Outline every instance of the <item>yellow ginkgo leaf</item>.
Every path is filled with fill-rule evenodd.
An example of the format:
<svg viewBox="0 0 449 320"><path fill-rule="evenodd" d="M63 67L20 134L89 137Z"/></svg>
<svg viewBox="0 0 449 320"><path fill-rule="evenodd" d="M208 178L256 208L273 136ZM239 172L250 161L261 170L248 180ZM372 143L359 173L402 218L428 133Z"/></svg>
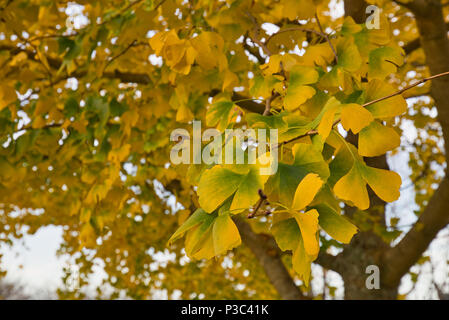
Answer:
<svg viewBox="0 0 449 320"><path fill-rule="evenodd" d="M314 69L315 68L297 65L291 68L290 74L290 78L286 95L284 99L284 105L287 110L294 110L315 94L315 89L309 86L305 85L315 83L318 79L318 72Z"/></svg>
<svg viewBox="0 0 449 320"><path fill-rule="evenodd" d="M295 271L303 281L306 287L308 285L310 280L311 270L311 264L313 260L306 252L304 246L304 242L300 236L298 245L293 252L292 261L293 268Z"/></svg>
<svg viewBox="0 0 449 320"><path fill-rule="evenodd" d="M13 87L6 85L0 85L0 110L1 110L11 103L17 99L17 96L15 91Z"/></svg>
<svg viewBox="0 0 449 320"><path fill-rule="evenodd" d="M303 56L303 60L304 64L311 67L317 65L323 67L323 69L335 59L334 54L331 48L328 43L320 43L320 44L309 46L308 49Z"/></svg>
<svg viewBox="0 0 449 320"><path fill-rule="evenodd" d="M366 183L364 180L360 171L360 164L356 161L354 161L354 164L350 171L344 176L335 184L334 189L335 195L341 199L345 200L350 202L359 208L363 210L367 209L369 206L369 200L368 193L366 189Z"/></svg>
<svg viewBox="0 0 449 320"><path fill-rule="evenodd" d="M191 111L186 105L182 105L178 110L176 116L176 121L179 122L185 123L190 121L193 119L193 115Z"/></svg>
<svg viewBox="0 0 449 320"><path fill-rule="evenodd" d="M369 199L366 184L368 183L378 197L385 201L390 202L397 200L399 198L400 192L401 178L397 173L386 170L369 167L362 162L358 161L354 161L354 164L350 171L337 182L334 187L335 195L341 199L348 201L362 210L369 208Z"/></svg>
<svg viewBox="0 0 449 320"><path fill-rule="evenodd" d="M190 73L190 70L196 56L196 51L191 46L187 46L185 52L185 53L181 59L177 63L173 65L172 69L177 72L186 75Z"/></svg>
<svg viewBox="0 0 449 320"><path fill-rule="evenodd" d="M226 58L223 53L224 41L220 34L213 32L203 32L195 37L191 39L191 45L195 48L198 57L197 62L204 70L209 70L215 67L220 63L222 56L224 56L224 60L227 62Z"/></svg>
<svg viewBox="0 0 449 320"><path fill-rule="evenodd" d="M217 217L215 220L213 227L213 239L215 255L219 255L225 253L229 250L238 246L241 244L241 240L239 232L235 224L232 220L229 214L225 214Z"/></svg>
<svg viewBox="0 0 449 320"><path fill-rule="evenodd" d="M231 89L231 91L233 87L238 85L238 82L239 80L235 73L231 72L230 70L226 70L224 76L222 90L224 91L227 89Z"/></svg>
<svg viewBox="0 0 449 320"><path fill-rule="evenodd" d="M387 151L392 150L400 145L400 136L393 128L389 127L383 125L377 121L372 121L369 125L360 131L359 136L359 153L361 156L372 157L379 156L385 154Z"/></svg>
<svg viewBox="0 0 449 320"><path fill-rule="evenodd" d="M392 97L367 106L366 105L366 109L371 112L375 119L387 119L399 115L403 113L407 110L407 103L404 98L400 95L396 95ZM396 89L389 84L383 81L375 79L368 82L366 86L366 102L373 101L379 98L385 97L397 91Z"/></svg>
<svg viewBox="0 0 449 320"><path fill-rule="evenodd" d="M307 19L313 17L316 9L315 4L312 0L285 0L281 3L283 3L283 15L291 20L303 19Z"/></svg>
<svg viewBox="0 0 449 320"><path fill-rule="evenodd" d="M90 223L91 222L84 223L80 230L79 237L81 247L92 248L96 247L96 234L94 229Z"/></svg>
<svg viewBox="0 0 449 320"><path fill-rule="evenodd" d="M194 227L191 231L187 233L185 243L185 248L187 256L198 260L203 259L209 259L214 257L214 247L212 233L212 225L207 225L206 229L206 223L203 223L202 225Z"/></svg>
<svg viewBox="0 0 449 320"><path fill-rule="evenodd" d="M323 140L326 140L329 135L334 123L336 113L337 113L340 108L340 102L336 99L332 97L332 98L329 99L324 107L325 112L319 124L317 129L318 133L322 136Z"/></svg>
<svg viewBox="0 0 449 320"><path fill-rule="evenodd" d="M355 134L359 133L362 129L369 125L374 119L371 113L366 109L361 106L362 105L352 103L352 104L343 105L341 112L341 122L344 129L348 131L351 130Z"/></svg>
<svg viewBox="0 0 449 320"><path fill-rule="evenodd" d="M304 177L299 184L296 190L293 201L292 209L297 210L301 210L311 203L314 198L323 185L323 181L321 179L318 174L310 173Z"/></svg>
<svg viewBox="0 0 449 320"><path fill-rule="evenodd" d="M364 178L379 198L387 202L392 202L398 199L400 195L401 177L395 172L387 170L364 166L362 172Z"/></svg>
<svg viewBox="0 0 449 320"><path fill-rule="evenodd" d="M319 215L317 210L313 209L304 213L298 212L292 213L299 226L303 240L304 244L305 251L308 255L313 256L317 255L319 251L319 244L317 236L318 228L318 217Z"/></svg>

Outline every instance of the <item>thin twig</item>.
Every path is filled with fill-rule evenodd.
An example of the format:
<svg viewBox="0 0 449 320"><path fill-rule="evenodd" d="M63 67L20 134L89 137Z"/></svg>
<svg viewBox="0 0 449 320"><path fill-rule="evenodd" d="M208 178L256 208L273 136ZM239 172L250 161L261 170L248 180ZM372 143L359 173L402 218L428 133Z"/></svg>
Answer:
<svg viewBox="0 0 449 320"><path fill-rule="evenodd" d="M126 53L129 49L137 44L137 40L133 40L128 46L115 56L110 59L106 64L103 70L103 73L109 65L115 60Z"/></svg>
<svg viewBox="0 0 449 320"><path fill-rule="evenodd" d="M325 39L328 43L334 55L336 63L338 63L338 58L337 53L328 36L324 31L321 24L317 13L315 13L315 17L319 28L322 34L324 35Z"/></svg>
<svg viewBox="0 0 449 320"><path fill-rule="evenodd" d="M364 107L368 106L381 101L388 99L397 95L399 95L408 90L421 84L433 79L449 75L449 71L447 71L442 73L428 77L424 78L420 80L415 83L405 87L402 89L396 92L384 97L376 99L362 105Z"/></svg>
<svg viewBox="0 0 449 320"><path fill-rule="evenodd" d="M449 75L449 71L448 71L428 77L422 79L413 84L407 86L402 89L384 97L379 98L366 103L361 106L365 107L373 104L390 98L399 95L408 90L419 85L428 81L434 79ZM283 142L278 144L278 146L287 144L291 142L295 141L307 136L313 135L318 133L318 131L314 129L313 129L304 134ZM334 127L336 125L340 122L340 119L334 122L332 126Z"/></svg>
<svg viewBox="0 0 449 320"><path fill-rule="evenodd" d="M256 216L257 212L265 201L266 201L267 197L260 188L258 191L258 193L260 198L257 203L253 211L248 214L247 218L250 219Z"/></svg>
<svg viewBox="0 0 449 320"><path fill-rule="evenodd" d="M270 56L273 54L272 53L268 48L266 45L267 44L263 42L259 39L260 27L257 22L257 20L251 13L247 11L246 13L253 23L254 25L253 31L254 35L254 38L250 38L253 42L259 45L265 53L266 55Z"/></svg>
<svg viewBox="0 0 449 320"><path fill-rule="evenodd" d="M40 36L36 36L32 38L29 39L28 42L33 42L37 40L45 39L58 38L70 38L78 35L78 33L77 32L73 32L75 33L65 35L61 34L48 34Z"/></svg>
<svg viewBox="0 0 449 320"><path fill-rule="evenodd" d="M300 31L313 33L320 36L324 38L326 38L326 35L319 31L312 29L300 27L289 27L291 28L286 28L278 31L270 36L265 43L265 45L269 45L267 44L275 37L283 33L296 31Z"/></svg>
<svg viewBox="0 0 449 320"><path fill-rule="evenodd" d="M263 113L264 116L266 116L270 114L271 106L271 102L280 95L279 93L272 91L272 93L270 97L266 99L266 103L264 112Z"/></svg>
<svg viewBox="0 0 449 320"><path fill-rule="evenodd" d="M124 13L130 9L134 6L142 2L144 0L138 0L131 2L125 7L116 14L112 16L108 19L103 21L104 22L99 23L99 26L103 25L108 22L111 21Z"/></svg>

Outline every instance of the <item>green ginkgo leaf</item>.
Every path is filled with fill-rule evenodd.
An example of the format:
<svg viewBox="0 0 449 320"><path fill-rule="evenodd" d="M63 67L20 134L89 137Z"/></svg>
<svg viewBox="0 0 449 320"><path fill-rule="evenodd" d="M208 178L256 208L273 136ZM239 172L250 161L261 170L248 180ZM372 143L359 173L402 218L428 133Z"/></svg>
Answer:
<svg viewBox="0 0 449 320"><path fill-rule="evenodd" d="M230 209L234 214L248 209L258 200L259 196L258 190L263 190L264 184L268 177L267 175L260 175L259 166L255 165L218 165L207 170L203 173L198 186L198 190L199 202L202 208L208 212L212 212L220 206L226 200L232 196L232 200Z"/></svg>
<svg viewBox="0 0 449 320"><path fill-rule="evenodd" d="M240 109L234 102L226 100L222 100L212 104L208 110L206 116L206 122L208 126L215 126L221 133L225 130L231 122L234 117L236 117Z"/></svg>
<svg viewBox="0 0 449 320"><path fill-rule="evenodd" d="M297 65L292 68L290 72L290 77L287 92L284 98L284 105L287 110L293 110L297 108L307 100L312 97L316 93L315 89L306 85L316 83L318 79L318 72L314 68Z"/></svg>
<svg viewBox="0 0 449 320"><path fill-rule="evenodd" d="M385 46L372 50L369 55L369 66L368 77L371 79L376 79L383 80L389 75L396 72L397 68L401 66L404 61L402 48L396 47Z"/></svg>

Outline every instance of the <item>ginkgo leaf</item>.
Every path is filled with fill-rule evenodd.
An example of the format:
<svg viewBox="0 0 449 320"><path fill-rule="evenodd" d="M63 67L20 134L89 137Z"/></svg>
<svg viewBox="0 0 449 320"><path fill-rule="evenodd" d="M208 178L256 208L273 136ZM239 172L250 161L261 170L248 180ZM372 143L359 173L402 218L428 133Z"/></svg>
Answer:
<svg viewBox="0 0 449 320"><path fill-rule="evenodd" d="M223 63L222 60L226 62L226 58L223 53L224 45L224 41L220 34L213 32L204 31L197 36L191 39L191 44L195 49L197 53L197 62L200 66L206 70L209 70L216 67L218 64Z"/></svg>
<svg viewBox="0 0 449 320"><path fill-rule="evenodd" d="M204 259L209 259L214 257L215 253L214 249L212 232L213 228L213 219L201 224L193 228L186 234L185 245L185 250L187 256L197 260Z"/></svg>
<svg viewBox="0 0 449 320"><path fill-rule="evenodd" d="M314 258L308 255L305 249L304 243L302 238L300 237L298 241L298 244L292 255L292 262L293 268L298 275L303 281L307 288L310 280L311 270L311 264Z"/></svg>
<svg viewBox="0 0 449 320"><path fill-rule="evenodd" d="M358 162L354 162L354 164L349 172L344 176L335 184L334 189L335 195L341 199L348 201L352 203L359 208L363 210L367 209L369 206L369 198L368 193L366 187L366 183L362 176L360 168L360 164Z"/></svg>
<svg viewBox="0 0 449 320"><path fill-rule="evenodd" d="M264 75L272 75L277 74L282 70L288 71L297 64L298 60L296 55L294 55L286 53L287 54L275 54L270 56L269 59L268 63L265 64L260 67L263 72ZM281 65L282 63L282 67L281 69Z"/></svg>
<svg viewBox="0 0 449 320"><path fill-rule="evenodd" d="M352 238L357 232L357 227L351 223L348 219L340 214L328 205L324 204L320 204L314 207L319 213L319 223L320 227L326 231L330 236L336 240L346 244L350 242Z"/></svg>
<svg viewBox="0 0 449 320"><path fill-rule="evenodd" d="M313 124L306 117L295 114L290 114L282 118L286 123L287 125L277 130L279 134L278 141L281 142L289 140L305 134L313 128Z"/></svg>
<svg viewBox="0 0 449 320"><path fill-rule="evenodd" d="M249 208L252 205L259 199L259 195L258 190L262 190L265 182L268 176L263 176L259 175L259 170L256 168L252 168L246 175L242 177L241 181L235 194L231 205L230 210L235 212L239 212Z"/></svg>
<svg viewBox="0 0 449 320"><path fill-rule="evenodd" d="M359 136L359 154L363 156L371 157L378 156L385 154L387 151L392 150L400 145L400 137L398 133L392 128L383 125L376 121L372 121L369 125L360 131Z"/></svg>
<svg viewBox="0 0 449 320"><path fill-rule="evenodd" d="M292 152L294 156L294 160L293 164L299 166L303 168L307 171L317 173L323 181L327 180L330 174L328 164L324 161L323 156L319 150L312 144L298 143L293 147Z"/></svg>
<svg viewBox="0 0 449 320"><path fill-rule="evenodd" d="M398 199L400 195L401 177L395 172L387 170L365 166L362 169L362 173L364 178L376 194L383 200L387 202L392 202Z"/></svg>
<svg viewBox="0 0 449 320"><path fill-rule="evenodd" d="M300 230L298 225L295 219L291 218L287 219L281 221L274 224L271 229L274 237L279 247L282 251L291 250L295 250L298 245L298 241L300 236Z"/></svg>
<svg viewBox="0 0 449 320"><path fill-rule="evenodd" d="M219 255L225 253L229 250L235 248L241 244L241 240L239 232L235 224L228 213L223 215L219 215L215 220L213 227L213 237L214 249L215 255Z"/></svg>
<svg viewBox="0 0 449 320"><path fill-rule="evenodd" d="M207 170L202 174L198 187L199 203L204 210L208 212L212 212L227 199L234 194L243 179L244 179L245 175L240 174L218 165Z"/></svg>
<svg viewBox="0 0 449 320"><path fill-rule="evenodd" d="M185 50L185 53L181 59L175 64L172 67L173 70L179 73L186 75L190 73L191 67L195 60L196 56L196 51L191 46L187 46Z"/></svg>
<svg viewBox="0 0 449 320"><path fill-rule="evenodd" d="M95 231L90 222L85 222L82 226L79 233L79 237L81 245L87 248L94 248L96 245L96 239L97 237Z"/></svg>
<svg viewBox="0 0 449 320"><path fill-rule="evenodd" d="M306 252L303 239L302 232L299 226L297 219L293 218L287 218L273 224L272 232L277 244L282 251L290 250L293 253L292 258L293 269L304 282L305 285L308 286L311 270L311 263L316 259L316 255L310 255ZM316 236L314 240L318 241Z"/></svg>
<svg viewBox="0 0 449 320"><path fill-rule="evenodd" d="M251 86L249 91L252 96L258 97L267 98L271 96L274 88L275 88L277 84L281 83L281 81L276 77L271 75L263 76L257 75L252 81L252 86Z"/></svg>
<svg viewBox="0 0 449 320"><path fill-rule="evenodd" d="M334 123L336 113L340 110L340 102L336 99L333 97L328 100L326 104L323 108L324 113L319 124L317 129L318 133L322 136L325 141L329 135L330 132Z"/></svg>
<svg viewBox="0 0 449 320"><path fill-rule="evenodd" d="M240 167L244 170L237 172L226 167L218 165L210 169L206 170L202 175L198 187L199 202L202 208L208 212L212 212L227 199L233 195L233 199L230 208L233 213L237 213L247 209L257 201L259 197L258 190L263 188L265 182L268 176L260 175L258 166L240 165L235 165L236 169Z"/></svg>
<svg viewBox="0 0 449 320"><path fill-rule="evenodd" d="M228 70L226 70L224 76L222 90L224 91L227 89L231 89L232 91L233 87L234 87L238 85L239 80L236 74Z"/></svg>
<svg viewBox="0 0 449 320"><path fill-rule="evenodd" d="M328 43L320 43L320 44L309 46L307 50L303 56L304 65L312 67L316 65L320 66L324 68L328 65L335 59L334 54L331 48Z"/></svg>
<svg viewBox="0 0 449 320"><path fill-rule="evenodd" d="M300 181L308 174L313 173L318 174L321 180L325 181L330 175L328 166L324 160L322 154L311 144L298 143L294 146L292 151L295 158L292 164L281 162L278 163L278 169L274 175L270 176L265 186L266 194L275 201L279 201L288 206L291 206L296 191L298 187L298 181Z"/></svg>
<svg viewBox="0 0 449 320"><path fill-rule="evenodd" d="M293 201L292 206L292 210L301 210L311 203L315 196L321 188L323 184L323 182L318 175L319 174L311 173L304 177L299 184L296 190Z"/></svg>
<svg viewBox="0 0 449 320"><path fill-rule="evenodd" d="M168 245L172 243L181 237L185 232L206 220L207 219L211 219L210 215L205 211L203 209L199 208L185 221L181 227L177 229L175 233L172 235L168 241Z"/></svg>
<svg viewBox="0 0 449 320"><path fill-rule="evenodd" d="M234 102L226 100L222 100L212 104L208 110L206 116L206 122L208 126L216 126L217 130L222 132L226 129L228 125L237 114L240 109Z"/></svg>
<svg viewBox="0 0 449 320"><path fill-rule="evenodd" d="M174 29L166 32L157 32L149 41L150 45L158 56L163 56L165 63L175 71L184 74L188 74L197 54L196 50L191 46L190 42L184 39L180 39Z"/></svg>
<svg viewBox="0 0 449 320"><path fill-rule="evenodd" d="M315 94L315 89L311 87L305 85L315 83L318 79L318 73L314 68L310 67L303 66L297 65L292 68L290 72L290 77L287 92L284 98L284 105L287 110L294 110Z"/></svg>
<svg viewBox="0 0 449 320"><path fill-rule="evenodd" d="M377 119L385 119L400 115L407 110L407 104L404 98L400 95L396 95L392 97L370 105L366 106L366 109L371 112L373 116ZM388 96L396 91L392 86L385 82L377 79L370 80L366 88L366 102L374 101L374 100Z"/></svg>
<svg viewBox="0 0 449 320"><path fill-rule="evenodd" d="M311 0L283 0L283 15L291 20L304 19L312 18L315 13L315 3Z"/></svg>
<svg viewBox="0 0 449 320"><path fill-rule="evenodd" d="M342 105L341 113L340 118L341 116L341 123L345 130L349 131L350 130L355 134L359 133L362 129L369 125L374 119L373 115L369 111L358 104L348 104L346 105Z"/></svg>
<svg viewBox="0 0 449 320"><path fill-rule="evenodd" d="M283 118L285 115L282 113L274 115L266 116L260 114L254 113L247 113L246 115L246 119L247 121L249 126L253 128L274 129L282 129L287 127L287 125Z"/></svg>
<svg viewBox="0 0 449 320"><path fill-rule="evenodd" d="M363 29L362 28L360 24L356 24L354 20L351 16L346 16L344 19L344 21L341 29L341 33L344 34L354 34L359 32Z"/></svg>
<svg viewBox="0 0 449 320"><path fill-rule="evenodd" d="M193 115L191 111L186 105L182 105L178 110L176 116L176 121L179 122L188 122L192 120L193 120Z"/></svg>
<svg viewBox="0 0 449 320"><path fill-rule="evenodd" d="M382 80L389 75L396 72L397 68L403 64L403 49L399 47L384 46L371 51L369 57L369 66L368 77L372 79L377 79Z"/></svg>
<svg viewBox="0 0 449 320"><path fill-rule="evenodd" d="M399 198L400 192L401 179L398 174L387 170L374 168L369 167L359 161L354 161L354 164L349 173L344 176L335 184L334 189L335 195L341 199L348 201L362 210L369 208L369 199L366 184L368 183L379 198L385 201L390 202L397 200Z"/></svg>
<svg viewBox="0 0 449 320"><path fill-rule="evenodd" d="M0 111L12 102L16 100L17 98L17 96L15 90L11 86L2 84L1 86L0 84Z"/></svg>
<svg viewBox="0 0 449 320"><path fill-rule="evenodd" d="M171 237L168 243L172 243L187 233L185 244L186 252L188 256L197 259L209 259L215 256L223 254L241 244L240 236L236 226L228 213L218 214L216 210L213 214L209 214L202 209L197 209Z"/></svg>
<svg viewBox="0 0 449 320"><path fill-rule="evenodd" d="M277 171L274 175L270 176L266 184L265 189L267 195L274 201L278 201L289 206L292 202L299 181L308 173L304 167L298 166L281 162L279 162Z"/></svg>
<svg viewBox="0 0 449 320"><path fill-rule="evenodd" d="M346 70L351 72L355 71L359 69L362 62L362 60L357 46L354 42L352 37L345 37L340 39L340 41L338 42L336 50L337 50L338 62L337 66L341 67Z"/></svg>
<svg viewBox="0 0 449 320"><path fill-rule="evenodd" d="M319 214L317 210L313 209L304 213L300 212L296 212L292 213L300 228L305 250L308 255L313 256L317 255L319 251L319 242L317 237L318 227L318 218Z"/></svg>

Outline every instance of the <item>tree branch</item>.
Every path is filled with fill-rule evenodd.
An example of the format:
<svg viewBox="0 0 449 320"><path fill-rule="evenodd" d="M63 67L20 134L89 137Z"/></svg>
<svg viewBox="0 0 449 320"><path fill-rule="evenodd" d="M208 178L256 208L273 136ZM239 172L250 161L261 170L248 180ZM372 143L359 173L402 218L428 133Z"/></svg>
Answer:
<svg viewBox="0 0 449 320"><path fill-rule="evenodd" d="M338 57L337 53L328 36L324 31L321 24L317 13L315 13L315 17L319 28L322 34L324 35L325 39L329 45L333 53L335 58L335 62L338 63Z"/></svg>
<svg viewBox="0 0 449 320"><path fill-rule="evenodd" d="M321 250L317 258L314 262L314 263L318 264L324 268L330 270L332 270L340 274L342 273L343 269L343 267L340 262L340 254L334 256L325 252Z"/></svg>
<svg viewBox="0 0 449 320"><path fill-rule="evenodd" d="M384 97L379 98L368 102L362 105L362 107L365 107L373 104L390 98L399 95L408 90L419 85L428 81L434 79L449 75L449 70L445 72L441 73L428 77L422 79L412 84L405 87L404 88Z"/></svg>
<svg viewBox="0 0 449 320"><path fill-rule="evenodd" d="M409 42L402 47L406 55L407 55L421 47L421 43L419 38L417 38ZM447 22L446 25L446 29L449 29L449 22Z"/></svg>
<svg viewBox="0 0 449 320"><path fill-rule="evenodd" d="M441 229L445 227L449 222L449 179L446 175L439 187L435 192L424 211L412 228L400 242L396 246L391 248L385 252L383 261L385 269L383 273L383 282L393 287L398 285L403 275L412 267L425 251L430 243Z"/></svg>
<svg viewBox="0 0 449 320"><path fill-rule="evenodd" d="M234 220L240 232L243 242L253 253L265 271L270 281L278 292L282 299L287 300L292 300L309 299L308 297L304 296L296 285L282 262L279 250L273 238L254 233L249 224L236 216Z"/></svg>
<svg viewBox="0 0 449 320"><path fill-rule="evenodd" d="M401 241L394 247L387 250L384 255L385 270L383 280L387 284L393 286L398 284L401 278L416 262L440 230L449 223L449 177L446 171L446 175L433 195L430 199L428 204L414 225ZM441 7L437 1L414 0L414 5L423 7L424 12L416 13L416 20L420 36L420 41L425 54L428 67L433 74L449 69L449 41L447 36L446 25ZM449 81L445 78L432 82L431 93L438 112L438 120L442 128L446 154L446 164L449 160L449 93L447 89Z"/></svg>

